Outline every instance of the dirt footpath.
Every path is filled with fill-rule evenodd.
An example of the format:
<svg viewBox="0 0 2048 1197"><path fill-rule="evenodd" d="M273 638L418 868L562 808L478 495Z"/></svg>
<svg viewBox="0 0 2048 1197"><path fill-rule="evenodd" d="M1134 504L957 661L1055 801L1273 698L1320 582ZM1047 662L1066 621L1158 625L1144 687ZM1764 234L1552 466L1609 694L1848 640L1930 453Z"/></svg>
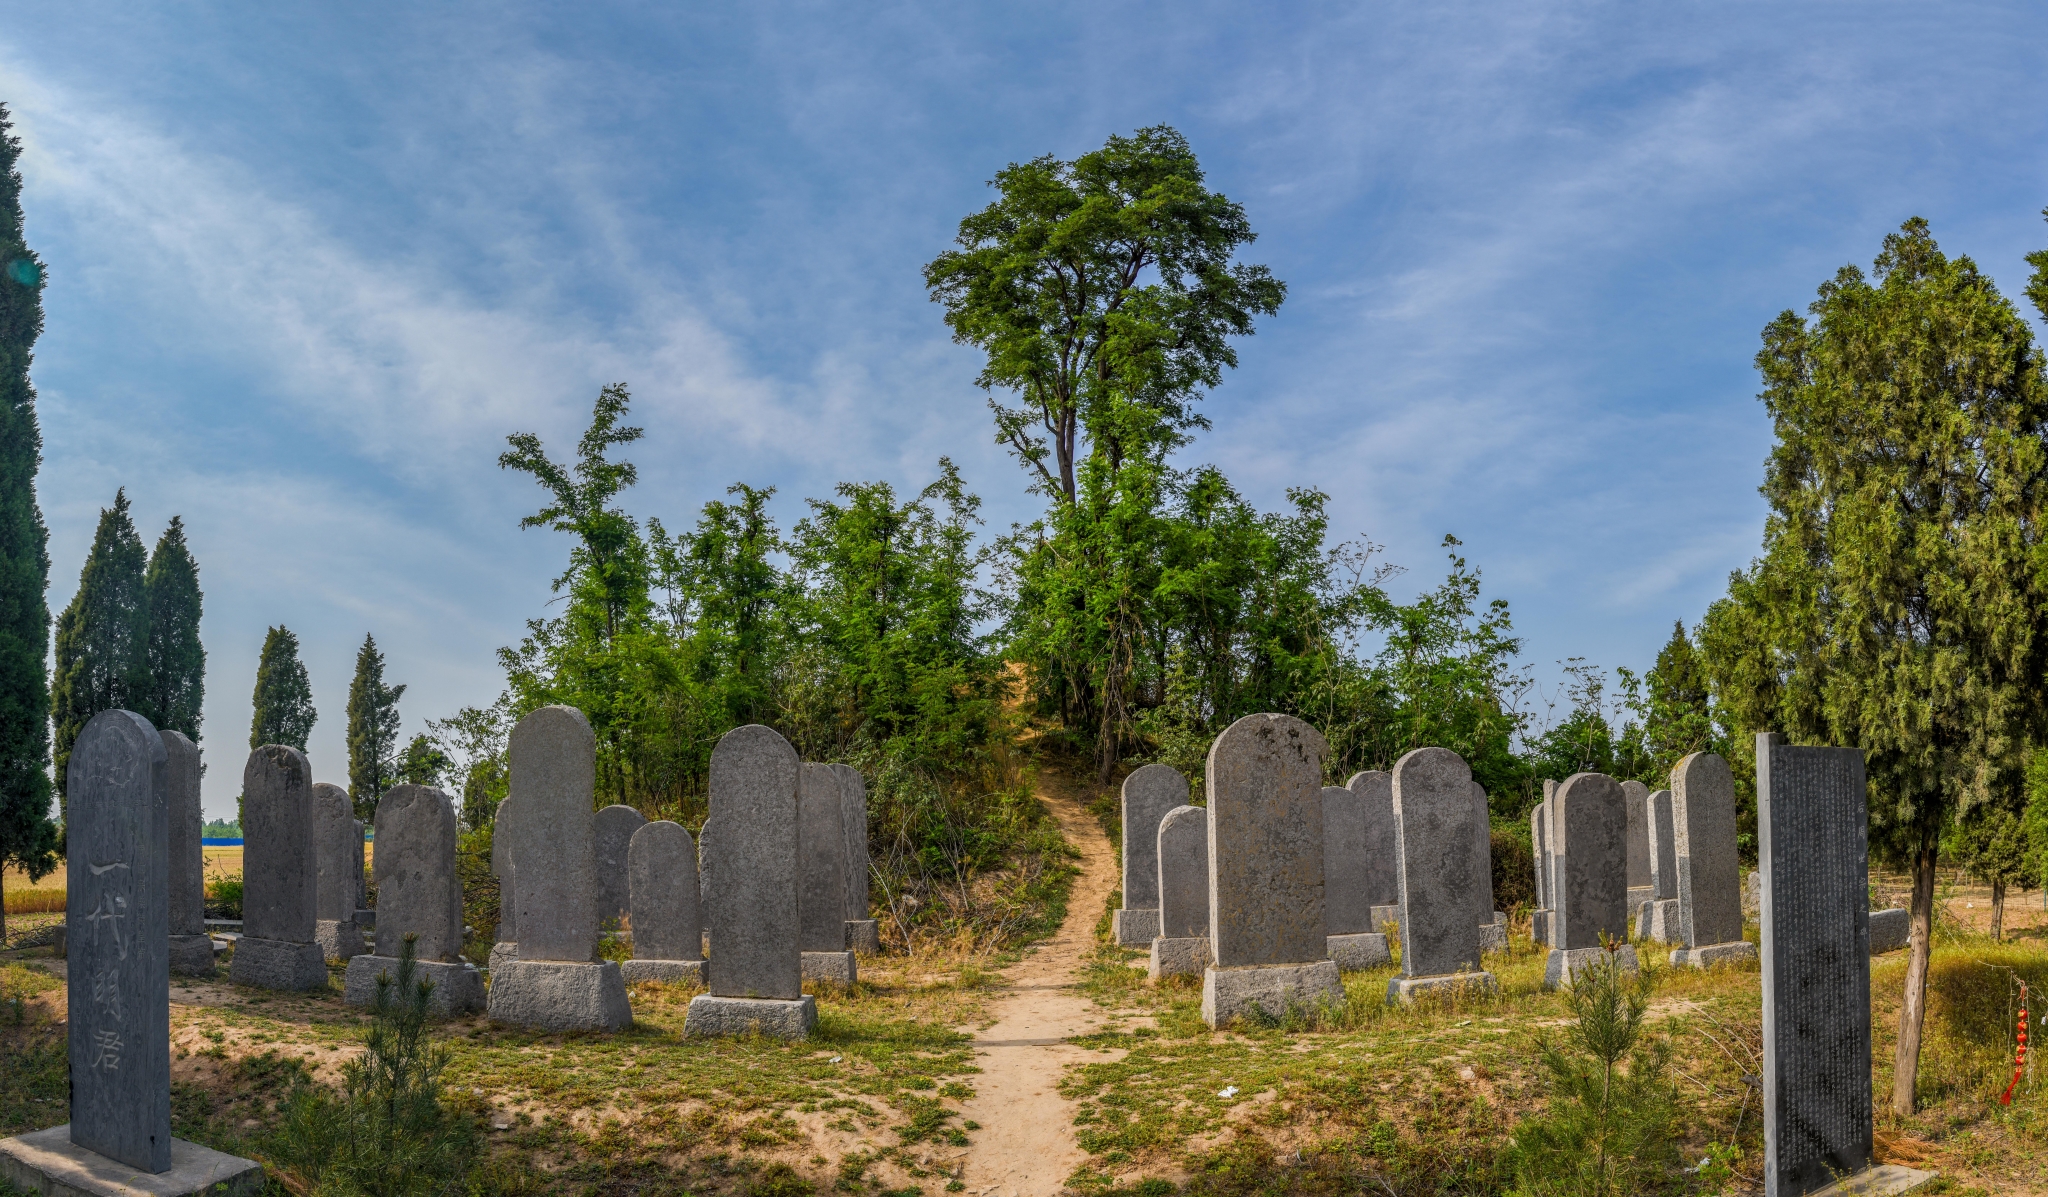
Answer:
<svg viewBox="0 0 2048 1197"><path fill-rule="evenodd" d="M1066 1064L1103 1056L1065 1043L1066 1038L1101 1030L1105 1013L1075 988L1083 963L1094 946L1093 930L1120 875L1110 842L1078 800L1054 786L1038 789L1068 840L1081 852L1080 871L1069 897L1066 916L1057 934L1007 971L1008 984L996 992L991 1012L996 1024L975 1032L981 1074L974 1082L978 1096L962 1105L963 1117L981 1124L966 1155L963 1179L971 1197L1049 1197L1062 1191L1066 1179L1089 1158L1074 1142L1073 1106L1056 1092Z"/></svg>

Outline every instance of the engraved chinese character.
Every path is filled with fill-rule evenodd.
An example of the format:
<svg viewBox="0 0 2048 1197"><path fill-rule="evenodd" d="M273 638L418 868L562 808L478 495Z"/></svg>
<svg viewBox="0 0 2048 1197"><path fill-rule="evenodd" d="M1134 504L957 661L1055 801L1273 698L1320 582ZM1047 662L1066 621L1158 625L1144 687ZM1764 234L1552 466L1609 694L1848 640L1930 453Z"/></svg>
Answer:
<svg viewBox="0 0 2048 1197"><path fill-rule="evenodd" d="M94 1069L104 1068L108 1071L117 1071L120 1060L120 1053L124 1046L117 1030L98 1030L94 1032L95 1054L88 1067Z"/></svg>
<svg viewBox="0 0 2048 1197"><path fill-rule="evenodd" d="M116 893L103 893L94 910L85 916L85 920L93 926L95 947L100 946L99 934L103 927L112 934L117 951L117 959L125 959L127 945L122 935L119 922L127 917L127 903L124 895Z"/></svg>
<svg viewBox="0 0 2048 1197"><path fill-rule="evenodd" d="M92 1004L117 1021L121 1018L120 997L120 972L118 967L109 966L95 972L91 980Z"/></svg>

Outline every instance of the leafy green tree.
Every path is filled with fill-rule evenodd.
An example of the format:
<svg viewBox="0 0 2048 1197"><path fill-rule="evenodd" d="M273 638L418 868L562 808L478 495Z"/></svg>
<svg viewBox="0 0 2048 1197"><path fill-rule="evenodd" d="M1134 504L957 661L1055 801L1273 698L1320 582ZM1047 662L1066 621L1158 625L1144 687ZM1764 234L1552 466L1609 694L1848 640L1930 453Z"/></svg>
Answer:
<svg viewBox="0 0 2048 1197"><path fill-rule="evenodd" d="M453 766L452 758L429 736L423 733L414 736L399 759L396 769L396 780L402 783L433 786L440 786Z"/></svg>
<svg viewBox="0 0 2048 1197"><path fill-rule="evenodd" d="M2029 325L1969 258L1943 256L1922 219L1887 237L1871 278L1850 265L1821 287L1809 321L1788 310L1767 326L1757 362L1777 437L1762 490L1769 503L1762 558L1730 578L1729 594L1710 608L1701 633L1717 697L1742 735L1776 729L1796 742L1856 745L1865 749L1871 795L1870 840L1874 851L1906 865L1914 878L1911 948L1900 1024L1892 1106L1903 1117L1915 1106L1939 842L1948 820L2015 791L2045 717L2041 681L2048 658L2043 536L2048 395Z"/></svg>
<svg viewBox="0 0 2048 1197"><path fill-rule="evenodd" d="M135 709L145 698L148 679L146 650L148 630L144 580L147 554L132 522L125 490L118 490L113 508L103 509L75 596L57 620L52 698L56 748L55 768L60 793L64 788L69 756L76 739L92 717L108 709Z"/></svg>
<svg viewBox="0 0 2048 1197"><path fill-rule="evenodd" d="M2033 889L2039 873L2025 818L2025 806L2002 802L1981 804L1956 826L1948 844L1956 860L1974 876L1986 882L1991 888L1991 933L1994 940L2002 940L2006 900L2010 889Z"/></svg>
<svg viewBox="0 0 2048 1197"><path fill-rule="evenodd" d="M25 243L18 162L21 147L4 105L0 105L0 870L11 864L38 880L55 867L58 836L50 817L49 738L51 699L47 669L50 620L46 596L49 575L48 536L35 495L41 443L30 371L33 347L42 330L43 264ZM0 911L0 940L4 940L4 911Z"/></svg>
<svg viewBox="0 0 2048 1197"><path fill-rule="evenodd" d="M1081 437L1115 462L1145 452L1158 437L1174 438L1207 424L1192 405L1237 360L1228 338L1251 334L1253 317L1277 312L1286 289L1266 268L1232 261L1255 237L1241 206L1206 188L1200 164L1182 134L1158 125L1109 139L1103 148L1068 163L1050 155L1004 167L991 183L1001 198L960 222L957 249L943 252L924 268L926 284L958 340L988 353L978 386L1015 393L1022 402L1010 407L991 401L1000 441L1019 457L1048 494L1071 503L1077 496ZM1133 404L1145 413L1135 429L1124 425Z"/></svg>
<svg viewBox="0 0 2048 1197"><path fill-rule="evenodd" d="M144 599L148 618L145 648L146 686L139 696L137 710L161 730L176 730L198 742L203 714L205 652L199 636L203 601L196 562L190 553L181 519L174 515L151 555L144 579Z"/></svg>
<svg viewBox="0 0 2048 1197"><path fill-rule="evenodd" d="M400 720L397 704L406 687L386 684L384 675L385 659L371 635L367 635L358 655L347 706L350 794L359 818L370 820L383 793L400 779L401 753L398 739Z"/></svg>
<svg viewBox="0 0 2048 1197"><path fill-rule="evenodd" d="M713 700L733 727L761 721L773 707L773 667L776 662L777 615L787 592L770 556L785 547L765 506L775 491L736 483L727 492L739 498L734 504L716 500L706 503L694 532L672 541L658 521L649 519L649 540L660 588L667 595L664 612L674 633L690 642L686 655L694 682L718 696Z"/></svg>
<svg viewBox="0 0 2048 1197"><path fill-rule="evenodd" d="M304 751L317 716L311 697L309 679L299 656L297 636L281 625L269 628L260 655L252 702L253 708L250 738L251 749L270 744L289 746Z"/></svg>
<svg viewBox="0 0 2048 1197"><path fill-rule="evenodd" d="M497 807L508 791L509 779L506 754L508 729L503 704L485 708L465 707L446 719L427 721L428 732L448 762L440 776L459 781L461 816L465 827L478 831L493 824Z"/></svg>

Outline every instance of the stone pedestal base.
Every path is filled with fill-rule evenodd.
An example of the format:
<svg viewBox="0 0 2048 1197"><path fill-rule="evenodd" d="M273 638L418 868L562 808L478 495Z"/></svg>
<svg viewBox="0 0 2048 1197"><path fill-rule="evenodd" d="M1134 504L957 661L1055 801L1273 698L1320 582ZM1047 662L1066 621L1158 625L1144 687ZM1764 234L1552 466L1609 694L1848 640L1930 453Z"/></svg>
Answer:
<svg viewBox="0 0 2048 1197"><path fill-rule="evenodd" d="M618 1031L632 1024L632 1012L619 966L611 962L572 962L511 960L494 969L488 999L488 1015L493 1021L547 1031L599 1030Z"/></svg>
<svg viewBox="0 0 2048 1197"><path fill-rule="evenodd" d="M1590 966L1608 957L1606 949L1594 947L1579 949L1552 949L1546 962L1545 989L1552 990L1568 987ZM1640 968L1634 945L1622 945L1613 955L1614 962L1624 975L1634 976Z"/></svg>
<svg viewBox="0 0 2048 1197"><path fill-rule="evenodd" d="M1531 934L1533 942L1540 945L1549 943L1549 926L1551 911L1547 909L1537 909L1532 912Z"/></svg>
<svg viewBox="0 0 2048 1197"><path fill-rule="evenodd" d="M1387 1004L1412 1005L1418 1000L1488 996L1498 992L1499 986L1495 976L1486 970L1460 973L1412 977L1398 976L1390 980L1386 995Z"/></svg>
<svg viewBox="0 0 2048 1197"><path fill-rule="evenodd" d="M1478 930L1479 947L1482 953L1505 951L1508 944L1506 926L1496 922L1481 924Z"/></svg>
<svg viewBox="0 0 2048 1197"><path fill-rule="evenodd" d="M1636 937L1663 943L1682 943L1682 930L1679 924L1679 904L1675 898L1645 903L1639 911L1635 926Z"/></svg>
<svg viewBox="0 0 2048 1197"><path fill-rule="evenodd" d="M1736 962L1755 962L1758 958L1758 950L1756 945L1747 941L1736 941L1727 943L1707 945L1691 949L1679 948L1670 953L1670 963L1674 966L1688 965L1698 968L1707 968L1717 964Z"/></svg>
<svg viewBox="0 0 2048 1197"><path fill-rule="evenodd" d="M1809 1197L1895 1197L1908 1192L1934 1178L1936 1174L1931 1171L1922 1171L1899 1165L1877 1165L1811 1193Z"/></svg>
<svg viewBox="0 0 2048 1197"><path fill-rule="evenodd" d="M474 966L466 963L415 961L414 978L432 982L434 987L429 998L429 1007L436 1016L446 1018L483 1010L487 1007L482 975ZM396 979L400 963L398 959L360 953L351 959L345 974L344 991L346 1004L367 1008L374 1003L378 975L387 974ZM394 1001L407 1002L411 996L394 993Z"/></svg>
<svg viewBox="0 0 2048 1197"><path fill-rule="evenodd" d="M1393 962L1386 935L1375 933L1326 936L1328 957L1343 971L1358 971L1387 966Z"/></svg>
<svg viewBox="0 0 2048 1197"><path fill-rule="evenodd" d="M801 952L801 977L808 981L830 983L850 987L858 981L856 955L851 951L837 952Z"/></svg>
<svg viewBox="0 0 2048 1197"><path fill-rule="evenodd" d="M259 939L244 935L236 940L230 968L230 980L235 983L283 991L305 991L325 988L329 982L324 953L317 944Z"/></svg>
<svg viewBox="0 0 2048 1197"><path fill-rule="evenodd" d="M320 920L315 923L314 943L318 944L325 958L346 961L367 952L361 927L353 919L347 920Z"/></svg>
<svg viewBox="0 0 2048 1197"><path fill-rule="evenodd" d="M1312 1012L1319 1003L1342 1004L1346 998L1336 962L1327 960L1312 963L1221 968L1212 966L1205 970L1201 1013L1206 1025L1219 1029L1240 1018L1258 1015L1274 1019L1283 1018L1290 1008Z"/></svg>
<svg viewBox="0 0 2048 1197"><path fill-rule="evenodd" d="M171 1169L161 1174L146 1174L71 1143L68 1124L0 1141L0 1180L43 1197L181 1197L202 1193L238 1197L252 1197L264 1189L264 1171L261 1164L178 1139L171 1140Z"/></svg>
<svg viewBox="0 0 2048 1197"><path fill-rule="evenodd" d="M690 961L643 959L631 959L620 964L622 976L627 983L650 982L689 982L699 984L706 983L706 962L702 960Z"/></svg>
<svg viewBox="0 0 2048 1197"><path fill-rule="evenodd" d="M1869 949L1872 955L1881 954L1907 947L1910 941L1910 911L1902 908L1895 908L1879 911L1870 911L1868 917Z"/></svg>
<svg viewBox="0 0 2048 1197"><path fill-rule="evenodd" d="M495 943L489 956L487 966L494 973L506 963L519 960L517 943L512 941L500 941Z"/></svg>
<svg viewBox="0 0 2048 1197"><path fill-rule="evenodd" d="M687 1012L684 1033L686 1037L731 1037L754 1034L790 1040L805 1040L817 1021L815 1000L808 995L792 1000L736 998L705 994L693 998Z"/></svg>
<svg viewBox="0 0 2048 1197"><path fill-rule="evenodd" d="M169 937L169 967L172 974L199 977L213 977L216 971L215 954L212 937L203 934L195 935L173 935Z"/></svg>
<svg viewBox="0 0 2048 1197"><path fill-rule="evenodd" d="M1396 904L1371 907L1369 916L1374 929L1384 929L1389 923L1398 926L1400 907Z"/></svg>
<svg viewBox="0 0 2048 1197"><path fill-rule="evenodd" d="M1208 937L1160 937L1152 942L1148 975L1153 981L1166 976L1200 976L1211 962L1211 952Z"/></svg>
<svg viewBox="0 0 2048 1197"><path fill-rule="evenodd" d="M846 941L848 950L865 955L879 955L882 951L878 919L846 920Z"/></svg>
<svg viewBox="0 0 2048 1197"><path fill-rule="evenodd" d="M1160 910L1154 909L1120 909L1114 912L1113 925L1114 940L1119 946L1134 947L1146 947L1161 933Z"/></svg>

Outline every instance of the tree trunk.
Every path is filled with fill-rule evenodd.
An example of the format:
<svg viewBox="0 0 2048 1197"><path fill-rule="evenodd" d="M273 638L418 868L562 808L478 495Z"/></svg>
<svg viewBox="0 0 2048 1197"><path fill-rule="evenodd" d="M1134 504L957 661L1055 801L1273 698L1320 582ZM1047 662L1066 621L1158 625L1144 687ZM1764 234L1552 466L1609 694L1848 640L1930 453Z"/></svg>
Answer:
<svg viewBox="0 0 2048 1197"><path fill-rule="evenodd" d="M1991 884L1992 895L1991 902L1991 934L1994 941L2002 941L2002 934L2006 893L2006 881L2002 878L1994 878Z"/></svg>
<svg viewBox="0 0 2048 1197"><path fill-rule="evenodd" d="M1935 826L1924 827L1921 842L1913 863L1913 883L1910 936L1910 956L1898 1031L1892 1104L1894 1113L1903 1118L1915 1113L1917 1076L1925 1012L1925 993L1931 946L1932 907L1935 887L1938 841Z"/></svg>

